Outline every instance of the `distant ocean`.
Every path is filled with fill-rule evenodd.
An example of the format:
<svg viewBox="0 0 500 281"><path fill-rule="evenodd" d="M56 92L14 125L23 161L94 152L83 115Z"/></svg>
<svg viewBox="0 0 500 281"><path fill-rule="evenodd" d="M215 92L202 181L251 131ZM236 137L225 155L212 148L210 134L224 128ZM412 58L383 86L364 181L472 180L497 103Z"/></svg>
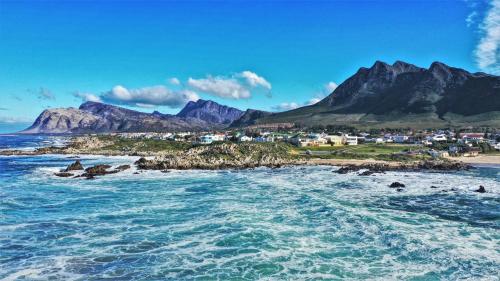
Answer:
<svg viewBox="0 0 500 281"><path fill-rule="evenodd" d="M443 173L393 172L371 176L343 175L332 173L333 167L288 167L277 169L262 168L249 170L146 172L134 175L135 169L90 180L54 177L53 173L75 161L67 156L47 155L34 157L0 157L0 280L302 280L497 280L500 275L500 168L484 167L464 172ZM25 149L46 145L59 145L65 141L56 137L0 136L0 149L19 147ZM84 167L101 162L115 165L134 162L135 157L113 157L81 156ZM403 182L406 187L401 193L387 186L394 181ZM472 192L480 185L486 186L487 193Z"/></svg>

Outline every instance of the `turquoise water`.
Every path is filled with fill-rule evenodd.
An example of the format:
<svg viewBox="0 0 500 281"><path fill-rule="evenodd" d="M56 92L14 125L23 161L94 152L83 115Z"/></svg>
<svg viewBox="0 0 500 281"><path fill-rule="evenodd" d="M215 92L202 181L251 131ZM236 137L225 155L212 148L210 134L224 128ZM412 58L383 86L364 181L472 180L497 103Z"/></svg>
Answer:
<svg viewBox="0 0 500 281"><path fill-rule="evenodd" d="M362 178L354 174L340 175L333 173L334 168L325 166L235 171L172 171L168 173L149 171L136 175L133 170L92 180L57 178L51 174L75 160L63 156L42 156L38 157L0 157L0 279L13 280L203 280L498 280L500 269L500 168L488 167L457 173L406 173L396 172ZM115 165L131 162L136 158L82 157L82 164L109 163ZM404 182L408 187L401 193L386 186L394 181ZM473 192L481 183L489 192L482 194Z"/></svg>

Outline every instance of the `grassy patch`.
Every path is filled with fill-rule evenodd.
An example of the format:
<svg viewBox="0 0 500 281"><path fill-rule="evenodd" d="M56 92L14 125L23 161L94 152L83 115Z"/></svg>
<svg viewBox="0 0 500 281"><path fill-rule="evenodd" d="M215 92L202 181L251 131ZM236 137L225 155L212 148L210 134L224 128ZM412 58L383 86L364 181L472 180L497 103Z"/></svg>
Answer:
<svg viewBox="0 0 500 281"><path fill-rule="evenodd" d="M103 137L99 137L103 139L101 140L112 141L113 144L101 148L105 150L120 151L129 151L148 152L171 151L180 151L188 149L193 146L188 143L164 140L146 139L139 139L141 140L133 139L122 138L116 137L105 136Z"/></svg>

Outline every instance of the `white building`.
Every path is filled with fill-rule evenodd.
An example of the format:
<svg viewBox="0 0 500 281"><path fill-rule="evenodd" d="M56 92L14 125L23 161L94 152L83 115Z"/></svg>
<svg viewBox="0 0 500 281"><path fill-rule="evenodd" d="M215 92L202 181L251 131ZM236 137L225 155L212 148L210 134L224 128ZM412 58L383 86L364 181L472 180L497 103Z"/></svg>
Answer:
<svg viewBox="0 0 500 281"><path fill-rule="evenodd" d="M395 143L404 143L408 141L409 140L409 136L403 135L395 135L397 136L393 136L392 138Z"/></svg>
<svg viewBox="0 0 500 281"><path fill-rule="evenodd" d="M246 136L247 135L243 135L241 136L237 139L241 142L247 142L252 141L252 137Z"/></svg>
<svg viewBox="0 0 500 281"><path fill-rule="evenodd" d="M353 136L345 135L346 143L348 145L358 145L358 138L357 136Z"/></svg>

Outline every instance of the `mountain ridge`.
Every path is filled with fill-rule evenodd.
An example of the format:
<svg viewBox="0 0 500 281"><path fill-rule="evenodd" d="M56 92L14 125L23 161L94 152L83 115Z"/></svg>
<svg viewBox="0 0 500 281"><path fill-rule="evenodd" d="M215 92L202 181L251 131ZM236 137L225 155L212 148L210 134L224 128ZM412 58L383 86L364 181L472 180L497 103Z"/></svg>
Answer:
<svg viewBox="0 0 500 281"><path fill-rule="evenodd" d="M326 97L318 103L283 112L276 113L253 109L243 111L208 100L199 100L195 102L188 102L182 110L175 115L157 112L146 113L107 104L92 102L85 102L78 108L61 108L45 110L40 114L33 124L21 133L83 133L165 131L175 131L184 130L193 131L232 128L279 123L294 123L300 126L339 125L380 128L389 127L408 127L423 128L441 126L485 126L500 127L500 77L480 72L471 73L463 69L452 67L440 62L434 62L427 68L396 60L392 65L378 60L371 67L361 67Z"/></svg>
<svg viewBox="0 0 500 281"><path fill-rule="evenodd" d="M381 61L376 61L370 68L362 67L353 75L340 84L332 93L316 104L303 107L254 119L248 121L256 124L290 122L308 126L334 124L341 125L385 127L407 127L411 125L418 127L423 127L434 124L440 126L465 125L469 123L477 125L500 126L499 117L495 120L487 120L493 116L500 115L500 77L480 72L472 73L462 69L448 66L440 62L433 62L429 68L423 68L401 61L397 61L391 65ZM411 116L411 120L406 119Z"/></svg>

